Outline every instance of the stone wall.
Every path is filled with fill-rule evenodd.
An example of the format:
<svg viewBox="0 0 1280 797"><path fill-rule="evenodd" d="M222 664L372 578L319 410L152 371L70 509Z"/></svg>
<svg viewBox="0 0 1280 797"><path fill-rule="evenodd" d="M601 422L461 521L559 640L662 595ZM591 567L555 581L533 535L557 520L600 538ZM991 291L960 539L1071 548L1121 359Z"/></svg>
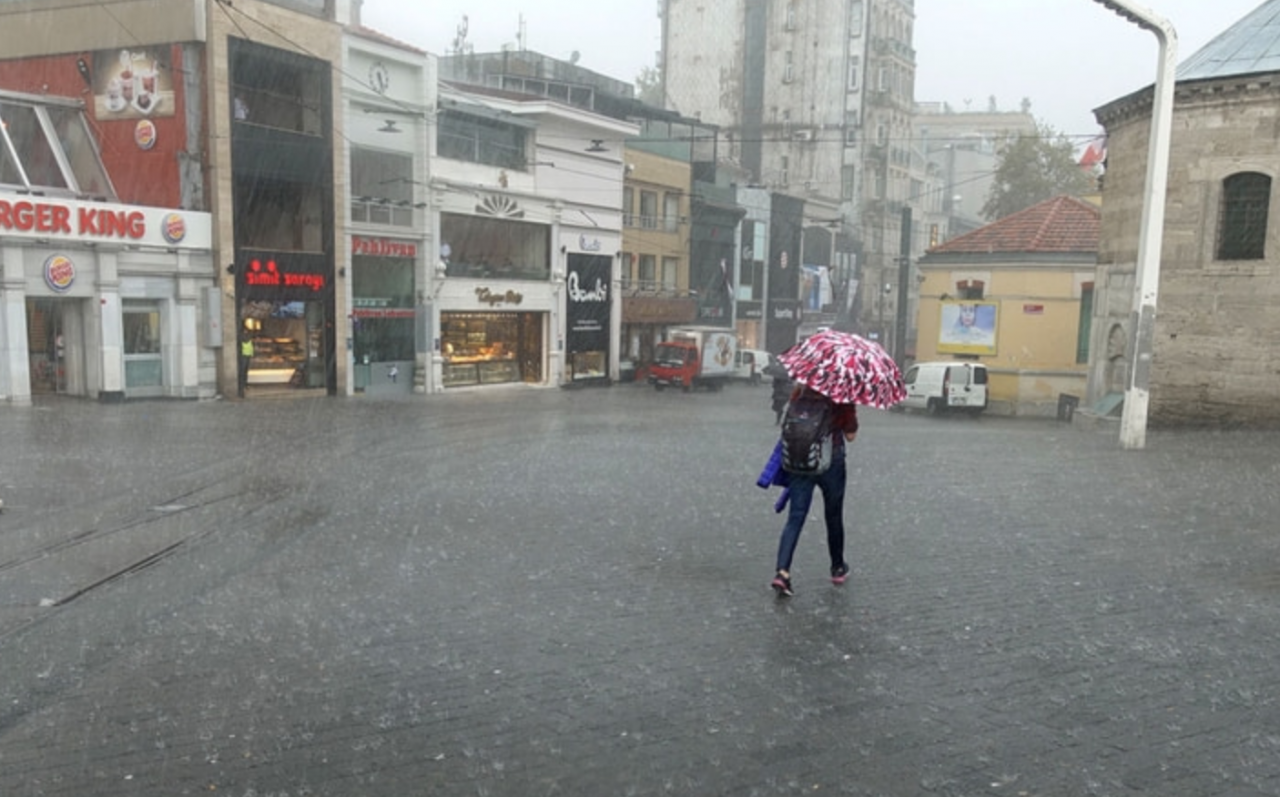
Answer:
<svg viewBox="0 0 1280 797"><path fill-rule="evenodd" d="M1274 145L1280 134L1280 87L1258 78L1211 81L1179 86L1175 108L1160 275L1149 416L1150 426L1280 426L1280 313L1275 309L1280 296L1280 204L1274 191L1280 186L1280 154ZM1132 287L1142 213L1151 111L1149 90L1108 105L1097 113L1109 133L1107 171L1104 181L1098 294L1093 327L1090 397L1096 398L1105 392L1107 375L1128 367ZM1241 171L1258 171L1274 178L1264 260L1220 261L1215 259L1222 180ZM1105 358L1109 347L1114 348L1119 327L1126 347L1120 364Z"/></svg>

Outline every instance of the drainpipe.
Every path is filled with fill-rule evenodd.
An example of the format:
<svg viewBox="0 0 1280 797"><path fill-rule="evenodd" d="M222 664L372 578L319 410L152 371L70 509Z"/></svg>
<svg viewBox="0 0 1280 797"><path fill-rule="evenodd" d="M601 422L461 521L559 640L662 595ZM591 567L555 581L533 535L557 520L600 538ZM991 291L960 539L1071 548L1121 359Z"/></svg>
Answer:
<svg viewBox="0 0 1280 797"><path fill-rule="evenodd" d="M1164 223L1176 74L1177 35L1171 23L1130 0L1093 0L1156 36L1159 49L1143 206L1131 321L1131 364L1120 429L1120 443L1124 449L1141 449L1145 447L1163 229Z"/></svg>

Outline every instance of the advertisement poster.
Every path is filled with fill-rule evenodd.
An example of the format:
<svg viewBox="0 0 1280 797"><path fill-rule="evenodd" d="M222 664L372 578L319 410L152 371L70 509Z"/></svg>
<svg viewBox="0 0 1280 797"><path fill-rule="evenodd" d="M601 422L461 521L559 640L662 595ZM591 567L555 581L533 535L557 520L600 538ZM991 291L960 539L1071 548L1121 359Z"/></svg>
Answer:
<svg viewBox="0 0 1280 797"><path fill-rule="evenodd" d="M173 116L176 110L173 84L171 71L161 56L167 52L167 47L151 49L99 51L94 54L92 78L96 118L103 121L126 120Z"/></svg>
<svg viewBox="0 0 1280 797"><path fill-rule="evenodd" d="M941 304L941 320L937 352L942 353L992 355L996 354L997 306L994 302L948 301Z"/></svg>

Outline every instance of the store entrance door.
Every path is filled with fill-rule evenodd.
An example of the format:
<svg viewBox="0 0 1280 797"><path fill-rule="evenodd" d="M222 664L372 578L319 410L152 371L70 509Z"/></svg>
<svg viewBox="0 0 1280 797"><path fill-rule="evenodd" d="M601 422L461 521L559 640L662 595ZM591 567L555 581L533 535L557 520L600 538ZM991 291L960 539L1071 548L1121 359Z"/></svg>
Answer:
<svg viewBox="0 0 1280 797"><path fill-rule="evenodd" d="M83 361L82 353L78 347L68 348L74 336L68 334L68 322L77 320L75 313L76 300L40 298L27 298L26 303L28 353L32 395L55 395L68 393L68 363L74 354L74 361Z"/></svg>

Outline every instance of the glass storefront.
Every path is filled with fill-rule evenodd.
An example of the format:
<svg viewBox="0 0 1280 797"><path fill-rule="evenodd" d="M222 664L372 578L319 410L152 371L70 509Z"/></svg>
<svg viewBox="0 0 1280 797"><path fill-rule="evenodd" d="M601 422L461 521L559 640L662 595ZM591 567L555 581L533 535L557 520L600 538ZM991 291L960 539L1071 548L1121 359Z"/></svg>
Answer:
<svg viewBox="0 0 1280 797"><path fill-rule="evenodd" d="M324 307L321 302L283 301L274 302L254 301L245 303L242 314L242 322L253 340L254 354L248 365L247 388L276 385L297 388L325 388L326 366Z"/></svg>
<svg viewBox="0 0 1280 797"><path fill-rule="evenodd" d="M441 341L444 360L443 383L445 387L516 382L539 383L543 380L543 313L501 313L441 312Z"/></svg>
<svg viewBox="0 0 1280 797"><path fill-rule="evenodd" d="M389 381L407 386L412 384L412 370L415 359L415 322L417 314L414 304L414 260L405 258L359 256L353 258L352 281L352 311L354 374L354 385L357 390L364 390L376 381L380 383Z"/></svg>

